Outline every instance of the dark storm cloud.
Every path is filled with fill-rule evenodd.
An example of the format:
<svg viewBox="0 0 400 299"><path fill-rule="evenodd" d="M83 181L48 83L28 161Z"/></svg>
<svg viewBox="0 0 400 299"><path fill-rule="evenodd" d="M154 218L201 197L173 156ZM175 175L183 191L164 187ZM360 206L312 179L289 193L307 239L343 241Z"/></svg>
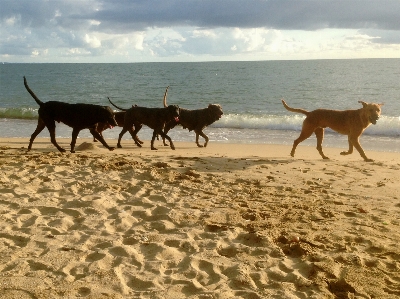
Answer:
<svg viewBox="0 0 400 299"><path fill-rule="evenodd" d="M101 1L102 9L90 16L112 27L129 29L137 28L173 26L181 26L185 25L201 27L233 27L250 28L263 27L279 29L291 29L314 30L324 28L340 28L355 29L364 28L387 29L400 29L399 17L400 13L400 1L358 0L335 1L317 0L273 0L267 1L245 0L208 0L194 1L188 0L166 1L151 0L147 1Z"/></svg>
<svg viewBox="0 0 400 299"><path fill-rule="evenodd" d="M1 6L0 15L2 19L20 15L23 26L44 26L52 20L54 26L60 26L64 28L75 28L82 25L85 21L96 20L102 22L98 28L102 31L115 32L125 32L133 30L143 30L149 27L191 26L208 28L223 27L232 27L251 28L262 27L278 29L288 29L313 30L325 28L338 28L357 29L368 28L375 29L400 30L400 0L348 0L344 1L310 0L178 0L163 1L155 0L144 0L132 1L128 0L58 1L50 1L0 0Z"/></svg>

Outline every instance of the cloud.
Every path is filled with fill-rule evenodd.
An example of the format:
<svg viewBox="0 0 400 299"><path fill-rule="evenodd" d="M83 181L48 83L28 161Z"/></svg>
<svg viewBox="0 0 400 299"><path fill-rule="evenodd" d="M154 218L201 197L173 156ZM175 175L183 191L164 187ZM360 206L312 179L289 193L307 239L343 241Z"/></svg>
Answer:
<svg viewBox="0 0 400 299"><path fill-rule="evenodd" d="M2 0L1 19L8 19L18 16L24 21L22 25L36 28L50 23L68 29L76 29L82 26L97 26L100 31L119 33L135 30L144 30L150 27L163 27L180 26L203 27L207 28L224 27L257 28L262 27L284 30L290 29L313 30L327 28L340 28L353 29L368 28L392 30L400 30L400 23L398 19L400 12L400 2L396 0L382 0L378 1L362 0L339 0L335 1L323 0L229 0L168 0L164 1L152 0L83 0L79 1L71 0L48 1L42 0ZM98 22L92 25L92 21Z"/></svg>
<svg viewBox="0 0 400 299"><path fill-rule="evenodd" d="M314 46L318 49L337 49L342 45L356 43L366 45L372 49L379 49L370 44L381 45L381 52L387 45L392 49L400 44L400 23L398 19L400 12L400 1L396 0L373 1L369 0L246 0L167 0L163 1L145 0L0 0L0 57L16 57L52 59L61 57L72 58L102 57L106 59L150 60L154 58L184 57L213 57L237 58L241 55L259 57L268 57L272 53L281 57L283 53L287 54L308 51ZM341 31L341 35L334 36L330 42L321 37L321 32L328 34Z"/></svg>
<svg viewBox="0 0 400 299"><path fill-rule="evenodd" d="M400 44L400 35L398 31L392 30L384 30L369 29L359 31L369 37L372 42L382 44Z"/></svg>
<svg viewBox="0 0 400 299"><path fill-rule="evenodd" d="M400 23L398 19L400 11L400 2L396 0L383 0L379 1L361 0L339 0L335 1L321 0L218 0L188 0L166 1L151 0L145 1L119 1L107 0L101 2L101 8L91 13L90 17L100 21L105 31L107 26L111 30L130 30L139 28L175 26L187 26L211 28L216 27L226 27L257 28L262 27L286 30L298 29L305 30L314 30L328 28L344 28L348 29L373 28L396 30L400 30ZM81 16L85 19L89 16Z"/></svg>
<svg viewBox="0 0 400 299"><path fill-rule="evenodd" d="M92 36L86 33L84 39L87 44L90 48L97 48L101 47L101 42L96 36Z"/></svg>

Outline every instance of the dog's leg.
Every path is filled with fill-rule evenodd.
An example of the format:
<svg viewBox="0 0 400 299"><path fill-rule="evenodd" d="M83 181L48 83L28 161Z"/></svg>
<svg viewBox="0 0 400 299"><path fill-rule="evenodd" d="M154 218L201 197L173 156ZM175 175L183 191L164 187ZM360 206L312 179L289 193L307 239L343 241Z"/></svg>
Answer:
<svg viewBox="0 0 400 299"><path fill-rule="evenodd" d="M155 130L154 129L151 141L151 150L158 150L158 149L154 147L154 142L156 138L157 134L157 131Z"/></svg>
<svg viewBox="0 0 400 299"><path fill-rule="evenodd" d="M163 133L166 134L168 133L170 129L171 129L175 126L171 127L170 124L172 122L166 122L168 123L164 124ZM167 144L164 137L162 137L164 147L165 146L169 146L169 144Z"/></svg>
<svg viewBox="0 0 400 299"><path fill-rule="evenodd" d="M135 135L136 141L141 144L145 143L139 138L137 134L140 130L142 128L142 124L138 125L138 124L134 126L136 127L134 127L136 132ZM138 128L136 131L137 126Z"/></svg>
<svg viewBox="0 0 400 299"><path fill-rule="evenodd" d="M99 124L97 124L99 123L95 124L95 130L99 132L101 134L99 131L100 127L99 129ZM97 142L97 140L93 135L93 142Z"/></svg>
<svg viewBox="0 0 400 299"><path fill-rule="evenodd" d="M136 135L135 137L138 143L143 144L144 142Z"/></svg>
<svg viewBox="0 0 400 299"><path fill-rule="evenodd" d="M49 131L52 144L61 152L65 152L66 150L64 148L60 147L56 141L55 134L55 130L56 126L54 121L49 121L46 125Z"/></svg>
<svg viewBox="0 0 400 299"><path fill-rule="evenodd" d="M170 145L166 143L165 140L167 138L163 137L162 136L163 141L163 145L165 146L169 146ZM169 129L168 127L165 127L163 132L164 132L165 135L168 133Z"/></svg>
<svg viewBox="0 0 400 299"><path fill-rule="evenodd" d="M373 162L373 159L370 159L366 156L364 151L361 146L359 142L359 137L361 136L350 136L349 134L349 139L350 141L360 154L363 159L367 162Z"/></svg>
<svg viewBox="0 0 400 299"><path fill-rule="evenodd" d="M95 140L96 139L100 141L105 147L111 151L112 151L116 148L113 147L110 147L106 142L103 137L101 133L98 132L95 128L91 128L90 131L90 132L93 136Z"/></svg>
<svg viewBox="0 0 400 299"><path fill-rule="evenodd" d="M134 131L132 128L128 130L131 136L135 143L138 147L142 147L141 143L140 142L140 141L137 136L137 132L139 131L142 126L141 125L139 129L136 128L136 126Z"/></svg>
<svg viewBox="0 0 400 299"><path fill-rule="evenodd" d="M315 134L317 139L317 149L320 154L321 155L323 159L329 159L328 157L324 155L322 148L322 144L324 136L324 128L323 128L320 127L315 130Z"/></svg>
<svg viewBox="0 0 400 299"><path fill-rule="evenodd" d="M301 132L299 137L294 141L292 149L290 154L293 158L294 157L295 151L299 143L300 143L310 137L314 131L314 128L307 123L306 120L303 123L302 131Z"/></svg>
<svg viewBox="0 0 400 299"><path fill-rule="evenodd" d="M127 128L123 127L123 128L119 135L117 146L118 148L122 148L121 144L121 140L123 136L128 130Z"/></svg>
<svg viewBox="0 0 400 299"><path fill-rule="evenodd" d="M76 140L81 129L74 128L72 132L72 138L70 146L71 146L71 153L75 153L74 146L75 148Z"/></svg>
<svg viewBox="0 0 400 299"><path fill-rule="evenodd" d="M138 138L137 134L141 129L143 125L141 124L136 123L136 124L131 126L129 130L128 130L131 136L135 143L138 147L142 147L143 142Z"/></svg>
<svg viewBox="0 0 400 299"><path fill-rule="evenodd" d="M30 151L32 147L33 142L34 140L37 136L46 126L42 119L39 116L37 127L34 132L31 136L30 141L28 147L28 151Z"/></svg>
<svg viewBox="0 0 400 299"><path fill-rule="evenodd" d="M93 137L93 142L98 142L98 138L97 140L96 137ZM101 132L98 132L100 136L104 139L104 137Z"/></svg>
<svg viewBox="0 0 400 299"><path fill-rule="evenodd" d="M198 134L196 130L195 132L196 136L196 140L195 141L198 147L203 147L203 146L199 144L199 132Z"/></svg>
<svg viewBox="0 0 400 299"><path fill-rule="evenodd" d="M348 155L353 153L353 144L350 139L350 136L348 136L348 138L349 150L347 151L343 151L339 154L344 155Z"/></svg>
<svg viewBox="0 0 400 299"><path fill-rule="evenodd" d="M134 128L135 128L133 132L134 132L134 140L137 145L141 147L141 144L145 143L143 141L139 139L138 135L137 135L138 133L141 129L143 125L138 123L137 122L134 126ZM133 136L132 137L133 139Z"/></svg>
<svg viewBox="0 0 400 299"><path fill-rule="evenodd" d="M175 150L175 147L172 141L172 139L161 130L160 130L158 134L160 134L162 137L163 138L167 139L169 141L171 149L174 150Z"/></svg>
<svg viewBox="0 0 400 299"><path fill-rule="evenodd" d="M203 137L205 140L204 147L206 147L209 141L209 139L207 135L205 135L201 130L199 131L195 131L196 133L196 143L198 147L203 147L203 146L199 144L198 139L199 141L199 135Z"/></svg>

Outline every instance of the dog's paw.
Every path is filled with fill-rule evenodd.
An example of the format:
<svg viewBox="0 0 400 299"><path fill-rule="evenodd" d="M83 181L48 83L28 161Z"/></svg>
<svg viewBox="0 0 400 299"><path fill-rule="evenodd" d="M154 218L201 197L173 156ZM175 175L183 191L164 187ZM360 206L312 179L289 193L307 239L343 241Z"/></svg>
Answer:
<svg viewBox="0 0 400 299"><path fill-rule="evenodd" d="M374 160L373 159L365 158L365 160L364 158L365 162L374 162Z"/></svg>
<svg viewBox="0 0 400 299"><path fill-rule="evenodd" d="M108 149L111 151L112 151L116 148L114 147L109 147Z"/></svg>

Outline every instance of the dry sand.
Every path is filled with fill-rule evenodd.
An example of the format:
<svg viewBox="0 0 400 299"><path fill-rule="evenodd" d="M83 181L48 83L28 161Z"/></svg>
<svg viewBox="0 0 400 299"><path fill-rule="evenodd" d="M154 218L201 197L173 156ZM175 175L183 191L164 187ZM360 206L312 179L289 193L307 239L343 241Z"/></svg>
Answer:
<svg viewBox="0 0 400 299"><path fill-rule="evenodd" d="M0 298L289 298L400 298L400 190L399 185L400 153L366 152L375 162L365 163L357 152L349 156L339 156L340 149L326 148L325 152L332 160L322 160L315 148L299 146L295 158L289 157L290 148L286 146L229 144L210 143L208 148L197 148L195 143L176 143L176 151L159 145L159 151L150 151L148 140L140 150L130 141L123 141L124 148L109 152L99 144L86 139L78 139L76 154L58 153L47 137L34 141L32 152L26 152L28 139L0 139ZM68 150L70 139L59 139L60 143Z"/></svg>

